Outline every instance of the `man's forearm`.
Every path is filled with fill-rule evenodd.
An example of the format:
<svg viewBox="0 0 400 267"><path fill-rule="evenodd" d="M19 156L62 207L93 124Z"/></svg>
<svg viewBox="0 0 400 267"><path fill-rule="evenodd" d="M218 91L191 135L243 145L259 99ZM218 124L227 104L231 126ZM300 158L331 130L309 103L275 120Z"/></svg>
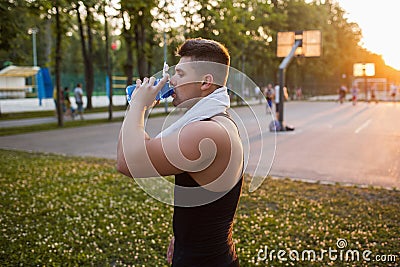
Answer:
<svg viewBox="0 0 400 267"><path fill-rule="evenodd" d="M129 177L132 177L126 162L123 151L122 142L122 131L120 131L119 136L117 148L117 162L116 169L121 173Z"/></svg>
<svg viewBox="0 0 400 267"><path fill-rule="evenodd" d="M147 154L146 146L146 142L150 139L144 129L144 121L145 107L140 108L140 105L135 105L135 103L131 103L130 109L128 111L122 126L117 149L118 165L118 170L126 175L127 171L130 175L127 176L138 177L149 176L148 171L144 173L143 170L147 170L152 169L152 175L156 175L157 173L152 166L151 162Z"/></svg>

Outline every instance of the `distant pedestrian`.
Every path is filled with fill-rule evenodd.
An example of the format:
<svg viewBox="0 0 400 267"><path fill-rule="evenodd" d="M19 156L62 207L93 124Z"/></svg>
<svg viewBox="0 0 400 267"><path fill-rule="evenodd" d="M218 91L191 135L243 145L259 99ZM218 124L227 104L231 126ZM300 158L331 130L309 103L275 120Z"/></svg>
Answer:
<svg viewBox="0 0 400 267"><path fill-rule="evenodd" d="M302 88L300 87L299 86L296 90L296 99L298 100L302 100Z"/></svg>
<svg viewBox="0 0 400 267"><path fill-rule="evenodd" d="M267 102L266 108L267 112L267 113L271 113L272 109L274 94L274 90L271 83L270 82L267 86L267 87L264 88L263 93L265 95Z"/></svg>
<svg viewBox="0 0 400 267"><path fill-rule="evenodd" d="M69 93L69 87L65 87L63 93L63 100L65 112L65 116L70 116L73 120L75 113L74 115L75 110L73 108L71 104Z"/></svg>
<svg viewBox="0 0 400 267"><path fill-rule="evenodd" d="M341 85L339 89L339 100L338 100L340 104L344 104L343 103L345 100L347 91L347 87L345 85Z"/></svg>
<svg viewBox="0 0 400 267"><path fill-rule="evenodd" d="M284 97L284 101L288 101L289 99L289 92L287 87L285 85L283 88Z"/></svg>
<svg viewBox="0 0 400 267"><path fill-rule="evenodd" d="M354 84L351 90L352 97L352 101L353 105L356 105L357 104L358 94L359 90L356 84Z"/></svg>
<svg viewBox="0 0 400 267"><path fill-rule="evenodd" d="M377 93L377 89L375 84L374 83L371 87L370 92L371 92L371 96L370 101L367 102L374 101L375 101L376 105L378 102Z"/></svg>
<svg viewBox="0 0 400 267"><path fill-rule="evenodd" d="M396 101L397 88L395 84L393 82L390 86L390 96L391 94L392 101Z"/></svg>
<svg viewBox="0 0 400 267"><path fill-rule="evenodd" d="M276 110L275 113L276 111L276 118L279 122L279 114L280 98L280 85L278 84L276 84L274 88L274 94Z"/></svg>
<svg viewBox="0 0 400 267"><path fill-rule="evenodd" d="M57 101L60 101L61 105L61 112L64 112L65 107L64 109L63 97L63 93L62 89L60 90L59 95L59 99L57 97L57 88L54 88L53 91L53 98L55 106L55 116L57 116L58 104L59 102Z"/></svg>
<svg viewBox="0 0 400 267"><path fill-rule="evenodd" d="M280 85L278 84L276 84L274 90L275 101L276 109L276 119L279 120L279 111L280 105L283 105L280 102ZM288 90L286 86L284 86L282 92L283 90L283 101L288 101L289 99L289 95Z"/></svg>
<svg viewBox="0 0 400 267"><path fill-rule="evenodd" d="M77 110L79 115L82 121L84 119L83 114L83 94L82 85L79 83L78 83L74 91L74 95L77 106Z"/></svg>

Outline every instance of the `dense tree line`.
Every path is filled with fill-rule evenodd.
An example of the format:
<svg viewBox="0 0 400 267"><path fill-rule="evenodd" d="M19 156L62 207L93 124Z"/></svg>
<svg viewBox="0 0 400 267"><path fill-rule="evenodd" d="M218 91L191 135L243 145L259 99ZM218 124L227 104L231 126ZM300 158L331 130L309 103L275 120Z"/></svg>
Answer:
<svg viewBox="0 0 400 267"><path fill-rule="evenodd" d="M28 29L34 27L38 28L38 62L40 66L47 66L52 70L58 87L66 83L72 85L82 78L89 100L87 104L91 108L90 99L94 91L105 91L105 78L107 67L107 52L111 52L112 66L112 73L128 76L128 84L132 83L134 77L143 77L153 74L162 68L164 36L168 47L168 63L173 66L178 60L174 54L177 45L186 38L199 37L215 39L225 44L231 52L233 67L245 73L260 86L276 81L278 66L282 59L276 57L277 44L276 37L279 31L318 30L322 31L322 55L317 58L299 58L293 61L287 71L287 84L290 88L301 86L305 92L311 94L336 92L336 88L342 83L351 84L352 80L353 64L359 62L374 62L376 67L376 77L387 78L389 82L400 82L399 71L387 66L380 55L369 52L359 45L362 33L358 25L347 21L344 10L334 1L277 0L184 0L180 1L168 0L157 1L153 0L59 0L53 1L31 0L6 0L0 2L0 12L2 19L0 23L0 60L2 64L32 65L32 44ZM110 50L111 43L115 50ZM105 24L108 31L106 36Z"/></svg>

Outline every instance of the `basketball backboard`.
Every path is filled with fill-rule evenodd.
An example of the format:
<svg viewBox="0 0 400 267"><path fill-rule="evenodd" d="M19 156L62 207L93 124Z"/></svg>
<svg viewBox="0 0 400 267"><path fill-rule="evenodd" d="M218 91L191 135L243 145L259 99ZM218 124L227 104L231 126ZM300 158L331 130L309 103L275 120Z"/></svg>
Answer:
<svg viewBox="0 0 400 267"><path fill-rule="evenodd" d="M321 54L321 31L317 30L313 30L311 31L306 31L278 32L277 37L277 57L286 57L290 52L296 40L302 40L302 45L296 49L295 56L314 57L319 57Z"/></svg>
<svg viewBox="0 0 400 267"><path fill-rule="evenodd" d="M353 66L353 76L357 77L370 76L374 76L375 74L375 64L373 63L355 63Z"/></svg>

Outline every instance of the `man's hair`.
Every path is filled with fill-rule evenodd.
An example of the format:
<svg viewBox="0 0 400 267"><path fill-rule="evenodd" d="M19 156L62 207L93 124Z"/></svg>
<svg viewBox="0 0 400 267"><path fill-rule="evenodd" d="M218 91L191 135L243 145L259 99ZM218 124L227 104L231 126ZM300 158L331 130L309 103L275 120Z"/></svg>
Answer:
<svg viewBox="0 0 400 267"><path fill-rule="evenodd" d="M209 61L218 63L230 66L230 56L227 48L217 41L199 38L194 39L189 39L184 42L179 48L178 46L177 54L182 57L190 57L194 61Z"/></svg>
<svg viewBox="0 0 400 267"><path fill-rule="evenodd" d="M212 73L214 77L214 83L217 85L222 86L226 85L227 80L229 71L230 60L230 56L228 51L226 47L220 43L213 40L198 38L186 40L177 50L177 55L184 57L189 57L193 62L197 63L195 69L201 74ZM208 62L213 62L213 64L207 63Z"/></svg>

